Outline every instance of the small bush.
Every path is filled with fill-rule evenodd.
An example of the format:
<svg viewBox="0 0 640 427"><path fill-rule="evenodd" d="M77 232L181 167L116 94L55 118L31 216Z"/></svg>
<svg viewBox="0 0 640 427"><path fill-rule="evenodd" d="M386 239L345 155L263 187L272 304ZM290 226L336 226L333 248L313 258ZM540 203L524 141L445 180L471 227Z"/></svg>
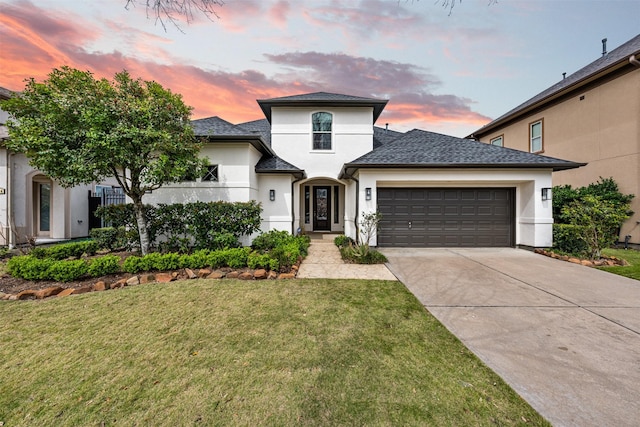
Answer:
<svg viewBox="0 0 640 427"><path fill-rule="evenodd" d="M20 256L12 257L7 263L7 272L14 277L22 278L28 280L46 280L48 276L47 272L51 266L55 261L48 258L39 259L31 255Z"/></svg>
<svg viewBox="0 0 640 427"><path fill-rule="evenodd" d="M226 266L226 251L213 251L208 254L207 259L207 265L213 268L218 268Z"/></svg>
<svg viewBox="0 0 640 427"><path fill-rule="evenodd" d="M253 252L248 255L247 263L248 267L252 269L263 268L268 270L277 271L279 270L279 265L277 260L272 258L269 254L261 254L257 252Z"/></svg>
<svg viewBox="0 0 640 427"><path fill-rule="evenodd" d="M367 245L350 245L345 247L340 247L340 252L343 259L348 262L359 264L379 264L387 262L387 258L381 253L374 249L372 249Z"/></svg>
<svg viewBox="0 0 640 427"><path fill-rule="evenodd" d="M76 242L59 244L47 247L36 247L31 251L31 255L37 258L43 259L44 258L49 258L55 260L63 260L69 258L80 258L83 254L94 255L99 248L97 242L90 240L88 241Z"/></svg>
<svg viewBox="0 0 640 427"><path fill-rule="evenodd" d="M89 235L96 243L99 249L108 249L110 252L127 246L126 243L126 231L124 227L105 227L103 228L97 228L90 230Z"/></svg>
<svg viewBox="0 0 640 427"><path fill-rule="evenodd" d="M293 265L297 263L300 257L302 256L300 248L299 243L295 241L282 245L278 246L269 252L270 256L274 259L277 260L280 270L288 271Z"/></svg>
<svg viewBox="0 0 640 427"><path fill-rule="evenodd" d="M355 241L349 237L348 237L344 235L338 235L338 236L334 238L334 243L338 248L346 247L350 245L355 244Z"/></svg>
<svg viewBox="0 0 640 427"><path fill-rule="evenodd" d="M259 235L252 241L252 246L255 250L262 251L267 251L271 250L280 245L285 244L295 237L286 231L272 230L270 231Z"/></svg>
<svg viewBox="0 0 640 427"><path fill-rule="evenodd" d="M249 248L233 248L222 251L224 254L225 264L232 268L240 268L247 267L248 254L250 253L251 249Z"/></svg>
<svg viewBox="0 0 640 427"><path fill-rule="evenodd" d="M57 281L63 282L67 282L75 280L84 276L88 273L88 263L84 260L63 260L52 263L47 272L48 277Z"/></svg>
<svg viewBox="0 0 640 427"><path fill-rule="evenodd" d="M212 239L213 247L210 249L217 250L235 248L237 248L241 246L239 241L237 237L233 233L223 232L214 234Z"/></svg>
<svg viewBox="0 0 640 427"><path fill-rule="evenodd" d="M99 277L104 276L110 274L117 273L120 269L119 263L121 259L115 255L106 255L95 259L90 262L88 269L88 274L92 277Z"/></svg>
<svg viewBox="0 0 640 427"><path fill-rule="evenodd" d="M125 259L122 267L123 271L134 274L141 272L146 270L147 265L143 257L137 256L130 256Z"/></svg>
<svg viewBox="0 0 640 427"><path fill-rule="evenodd" d="M209 265L208 262L208 257L211 251L207 250L200 250L188 255L183 255L182 264L186 267L193 269L203 268Z"/></svg>
<svg viewBox="0 0 640 427"><path fill-rule="evenodd" d="M553 224L553 248L560 252L580 257L585 256L588 252L588 246L582 238L583 230L581 226L566 224Z"/></svg>

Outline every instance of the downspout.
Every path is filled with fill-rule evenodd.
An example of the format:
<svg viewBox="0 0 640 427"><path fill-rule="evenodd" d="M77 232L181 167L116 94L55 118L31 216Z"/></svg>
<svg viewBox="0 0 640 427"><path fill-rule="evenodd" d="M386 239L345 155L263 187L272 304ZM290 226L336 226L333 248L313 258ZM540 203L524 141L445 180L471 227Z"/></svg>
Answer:
<svg viewBox="0 0 640 427"><path fill-rule="evenodd" d="M355 209L355 214L354 219L356 242L359 242L359 229L358 225L359 211L359 180L351 176L350 178L356 182L356 188Z"/></svg>
<svg viewBox="0 0 640 427"><path fill-rule="evenodd" d="M11 159L15 153L10 152L7 149L7 187L6 191L7 195L7 202L8 238L7 244L9 249L14 249L14 244L13 240L14 235L13 230L13 219L12 196L12 176Z"/></svg>
<svg viewBox="0 0 640 427"><path fill-rule="evenodd" d="M637 67L640 67L640 61L637 59L636 59L635 55L631 55L629 58L629 63Z"/></svg>
<svg viewBox="0 0 640 427"><path fill-rule="evenodd" d="M292 235L296 235L297 230L295 227L295 214L294 193L294 185L298 182L304 179L305 178L299 178L292 181L291 186L291 212L292 218L291 225L292 223L291 233Z"/></svg>

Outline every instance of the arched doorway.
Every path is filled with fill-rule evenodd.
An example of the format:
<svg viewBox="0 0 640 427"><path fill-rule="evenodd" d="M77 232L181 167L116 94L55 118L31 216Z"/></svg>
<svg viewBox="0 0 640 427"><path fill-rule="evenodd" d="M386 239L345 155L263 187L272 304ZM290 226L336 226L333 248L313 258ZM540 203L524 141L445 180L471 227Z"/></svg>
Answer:
<svg viewBox="0 0 640 427"><path fill-rule="evenodd" d="M300 215L306 232L331 232L335 233L344 231L344 194L345 188L343 184L338 181L327 179L316 178L306 181L300 185L301 200Z"/></svg>

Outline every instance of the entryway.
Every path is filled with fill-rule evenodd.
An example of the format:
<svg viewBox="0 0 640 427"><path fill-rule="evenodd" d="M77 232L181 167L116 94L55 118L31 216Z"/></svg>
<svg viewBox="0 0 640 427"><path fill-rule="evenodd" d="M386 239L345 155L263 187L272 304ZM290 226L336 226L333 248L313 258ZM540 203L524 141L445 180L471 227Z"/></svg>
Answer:
<svg viewBox="0 0 640 427"><path fill-rule="evenodd" d="M322 232L340 233L344 232L344 185L338 182L325 179L319 180L317 179L308 181L301 185L301 214L304 224L304 229L305 233Z"/></svg>

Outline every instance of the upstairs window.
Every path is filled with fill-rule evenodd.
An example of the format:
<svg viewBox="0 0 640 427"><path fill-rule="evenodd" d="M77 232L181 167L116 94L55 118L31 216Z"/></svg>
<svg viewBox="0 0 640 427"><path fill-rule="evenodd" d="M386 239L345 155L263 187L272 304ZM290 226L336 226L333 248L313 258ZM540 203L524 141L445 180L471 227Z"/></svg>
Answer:
<svg viewBox="0 0 640 427"><path fill-rule="evenodd" d="M332 150L332 114L327 112L320 112L312 114L313 150Z"/></svg>
<svg viewBox="0 0 640 427"><path fill-rule="evenodd" d="M538 120L538 121L531 123L529 132L530 136L530 153L538 153L543 151L543 120Z"/></svg>
<svg viewBox="0 0 640 427"><path fill-rule="evenodd" d="M503 135L500 135L500 136L493 138L490 140L490 144L493 145L503 147Z"/></svg>

